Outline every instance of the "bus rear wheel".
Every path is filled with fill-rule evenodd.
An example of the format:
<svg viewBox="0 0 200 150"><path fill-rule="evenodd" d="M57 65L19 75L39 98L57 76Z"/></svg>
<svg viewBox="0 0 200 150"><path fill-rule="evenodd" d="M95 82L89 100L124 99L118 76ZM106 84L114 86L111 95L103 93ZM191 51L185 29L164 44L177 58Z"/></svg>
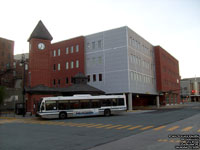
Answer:
<svg viewBox="0 0 200 150"><path fill-rule="evenodd" d="M59 115L59 118L62 119L66 119L67 115L65 112L61 112Z"/></svg>
<svg viewBox="0 0 200 150"><path fill-rule="evenodd" d="M104 116L110 116L111 115L111 111L109 109L105 109L107 110L104 110Z"/></svg>

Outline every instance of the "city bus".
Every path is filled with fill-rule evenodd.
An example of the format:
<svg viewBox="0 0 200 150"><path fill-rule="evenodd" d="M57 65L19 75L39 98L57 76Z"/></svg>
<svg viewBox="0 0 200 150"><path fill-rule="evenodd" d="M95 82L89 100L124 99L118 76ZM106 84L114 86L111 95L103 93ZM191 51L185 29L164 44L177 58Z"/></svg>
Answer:
<svg viewBox="0 0 200 150"><path fill-rule="evenodd" d="M127 109L126 100L126 96L124 95L101 95L97 96L87 95L76 95L72 96L68 96L48 97L42 98L41 101L40 105L39 110L36 114L42 118L47 118L51 119L55 118L64 119L70 117L92 116L97 115L102 115L109 116L118 112L126 111Z"/></svg>

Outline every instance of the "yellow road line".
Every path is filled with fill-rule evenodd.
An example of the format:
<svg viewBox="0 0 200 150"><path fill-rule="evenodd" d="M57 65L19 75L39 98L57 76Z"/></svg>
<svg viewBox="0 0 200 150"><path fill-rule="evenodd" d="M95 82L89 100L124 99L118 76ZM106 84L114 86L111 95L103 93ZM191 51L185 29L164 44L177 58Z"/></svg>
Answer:
<svg viewBox="0 0 200 150"><path fill-rule="evenodd" d="M90 124L84 123L81 123L75 127L85 127L83 126L92 125Z"/></svg>
<svg viewBox="0 0 200 150"><path fill-rule="evenodd" d="M96 127L94 128L102 128L112 126L112 124L106 124L108 125L104 125Z"/></svg>
<svg viewBox="0 0 200 150"><path fill-rule="evenodd" d="M180 127L178 126L174 126L170 128L166 131L173 131L178 128Z"/></svg>
<svg viewBox="0 0 200 150"><path fill-rule="evenodd" d="M117 129L119 130L122 129L130 127L132 125L128 125L124 126L116 128Z"/></svg>
<svg viewBox="0 0 200 150"><path fill-rule="evenodd" d="M168 140L166 139L160 139L156 141L160 142L168 142Z"/></svg>
<svg viewBox="0 0 200 150"><path fill-rule="evenodd" d="M121 126L123 125L121 125L113 125L115 126L111 126L104 129L107 129L115 128Z"/></svg>
<svg viewBox="0 0 200 150"><path fill-rule="evenodd" d="M155 127L153 126L149 126L145 127L140 129L141 130L145 130Z"/></svg>
<svg viewBox="0 0 200 150"><path fill-rule="evenodd" d="M188 127L187 127L181 130L181 131L185 132L190 130L194 127L190 126Z"/></svg>
<svg viewBox="0 0 200 150"><path fill-rule="evenodd" d="M153 129L153 130L157 131L162 129L166 127L167 126L161 126Z"/></svg>
<svg viewBox="0 0 200 150"><path fill-rule="evenodd" d="M142 127L142 125L138 125L130 128L128 128L128 130L132 130Z"/></svg>
<svg viewBox="0 0 200 150"><path fill-rule="evenodd" d="M102 124L96 124L87 126L85 127L94 127L104 125Z"/></svg>

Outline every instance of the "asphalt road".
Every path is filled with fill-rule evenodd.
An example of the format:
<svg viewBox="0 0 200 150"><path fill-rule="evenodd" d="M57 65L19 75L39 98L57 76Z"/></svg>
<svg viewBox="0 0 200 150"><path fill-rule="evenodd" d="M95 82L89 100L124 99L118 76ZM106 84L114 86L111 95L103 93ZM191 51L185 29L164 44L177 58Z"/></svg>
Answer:
<svg viewBox="0 0 200 150"><path fill-rule="evenodd" d="M94 150L101 149L152 149L175 149L174 146L179 144L179 139L172 139L167 136L170 134L200 134L200 103L193 103L180 108L163 109L152 111L137 111L129 112L118 115L107 117L101 116L97 117L72 118L64 120L43 120L35 118L0 118L0 150L42 150L82 150L90 149Z"/></svg>

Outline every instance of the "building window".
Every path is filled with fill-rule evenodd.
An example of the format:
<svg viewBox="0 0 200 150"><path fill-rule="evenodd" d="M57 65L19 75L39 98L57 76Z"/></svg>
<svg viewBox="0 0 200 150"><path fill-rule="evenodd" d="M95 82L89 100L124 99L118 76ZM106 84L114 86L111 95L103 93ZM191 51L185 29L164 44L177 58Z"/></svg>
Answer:
<svg viewBox="0 0 200 150"><path fill-rule="evenodd" d="M53 85L56 85L56 80L54 78L53 82Z"/></svg>
<svg viewBox="0 0 200 150"><path fill-rule="evenodd" d="M16 71L13 71L13 75L15 78L16 75Z"/></svg>
<svg viewBox="0 0 200 150"><path fill-rule="evenodd" d="M90 82L90 75L86 76L88 77L88 82Z"/></svg>
<svg viewBox="0 0 200 150"><path fill-rule="evenodd" d="M90 43L87 43L87 49L90 49Z"/></svg>
<svg viewBox="0 0 200 150"><path fill-rule="evenodd" d="M13 62L13 68L16 68L16 62Z"/></svg>
<svg viewBox="0 0 200 150"><path fill-rule="evenodd" d="M75 62L71 61L71 69L75 68L74 67L74 63Z"/></svg>
<svg viewBox="0 0 200 150"><path fill-rule="evenodd" d="M96 76L97 75L93 74L93 82L96 82Z"/></svg>
<svg viewBox="0 0 200 150"><path fill-rule="evenodd" d="M71 83L74 83L74 79L75 78L71 77Z"/></svg>
<svg viewBox="0 0 200 150"><path fill-rule="evenodd" d="M92 42L92 49L95 49L95 42Z"/></svg>
<svg viewBox="0 0 200 150"><path fill-rule="evenodd" d="M102 81L102 74L99 74L99 81Z"/></svg>
<svg viewBox="0 0 200 150"><path fill-rule="evenodd" d="M58 56L60 56L60 49L58 49Z"/></svg>
<svg viewBox="0 0 200 150"><path fill-rule="evenodd" d="M66 84L70 83L69 82L68 77L66 77Z"/></svg>
<svg viewBox="0 0 200 150"><path fill-rule="evenodd" d="M55 72L56 70L56 64L54 64L53 69Z"/></svg>
<svg viewBox="0 0 200 150"><path fill-rule="evenodd" d="M61 80L59 78L58 81L58 85L60 85Z"/></svg>
<svg viewBox="0 0 200 150"><path fill-rule="evenodd" d="M79 68L79 60L76 60L76 68Z"/></svg>
<svg viewBox="0 0 200 150"><path fill-rule="evenodd" d="M60 64L58 64L58 70L60 70Z"/></svg>
<svg viewBox="0 0 200 150"><path fill-rule="evenodd" d="M79 52L79 45L76 45L76 52Z"/></svg>
<svg viewBox="0 0 200 150"><path fill-rule="evenodd" d="M102 41L100 39L98 42L98 48L102 48Z"/></svg>
<svg viewBox="0 0 200 150"><path fill-rule="evenodd" d="M25 64L25 70L28 70L28 64Z"/></svg>
<svg viewBox="0 0 200 150"><path fill-rule="evenodd" d="M69 48L67 46L66 50L66 54L69 54Z"/></svg>
<svg viewBox="0 0 200 150"><path fill-rule="evenodd" d="M67 71L69 68L69 64L70 63L66 62L66 67Z"/></svg>
<svg viewBox="0 0 200 150"><path fill-rule="evenodd" d="M56 54L56 50L54 50L53 55L55 58Z"/></svg>
<svg viewBox="0 0 200 150"><path fill-rule="evenodd" d="M102 57L100 57L102 56L98 57L98 60L99 64L102 64Z"/></svg>
<svg viewBox="0 0 200 150"><path fill-rule="evenodd" d="M73 53L73 46L71 46L71 53Z"/></svg>
<svg viewBox="0 0 200 150"><path fill-rule="evenodd" d="M131 71L130 73L131 79L132 80L134 80L134 72Z"/></svg>

